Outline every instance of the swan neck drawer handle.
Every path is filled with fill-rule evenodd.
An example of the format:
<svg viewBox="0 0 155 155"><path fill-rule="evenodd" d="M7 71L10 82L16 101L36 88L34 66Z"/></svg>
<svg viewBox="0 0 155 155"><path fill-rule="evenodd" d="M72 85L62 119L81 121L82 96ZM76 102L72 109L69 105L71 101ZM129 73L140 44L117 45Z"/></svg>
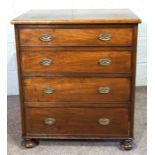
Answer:
<svg viewBox="0 0 155 155"><path fill-rule="evenodd" d="M48 42L52 40L54 37L52 35L46 34L42 34L39 39L44 42Z"/></svg>
<svg viewBox="0 0 155 155"><path fill-rule="evenodd" d="M112 39L112 35L108 33L101 33L98 37L99 40L104 41L108 41Z"/></svg>
<svg viewBox="0 0 155 155"><path fill-rule="evenodd" d="M45 87L44 89L43 87L43 92L46 94L53 94L55 91L55 89L51 87Z"/></svg>
<svg viewBox="0 0 155 155"><path fill-rule="evenodd" d="M43 58L42 60L41 58L40 64L44 66L49 66L53 64L53 60L48 58Z"/></svg>
<svg viewBox="0 0 155 155"><path fill-rule="evenodd" d="M98 59L100 60L98 61L101 66L108 66L112 64L112 60L109 58L100 58L102 59Z"/></svg>
<svg viewBox="0 0 155 155"><path fill-rule="evenodd" d="M110 93L111 90L110 87L104 86L105 87L100 87L98 88L98 92L101 94L106 94Z"/></svg>
<svg viewBox="0 0 155 155"><path fill-rule="evenodd" d="M50 118L46 118L44 121L44 124L51 126L52 125L56 122L56 119L51 117L48 117Z"/></svg>
<svg viewBox="0 0 155 155"><path fill-rule="evenodd" d="M100 118L98 121L99 124L105 126L105 125L109 125L111 123L110 119L106 118Z"/></svg>

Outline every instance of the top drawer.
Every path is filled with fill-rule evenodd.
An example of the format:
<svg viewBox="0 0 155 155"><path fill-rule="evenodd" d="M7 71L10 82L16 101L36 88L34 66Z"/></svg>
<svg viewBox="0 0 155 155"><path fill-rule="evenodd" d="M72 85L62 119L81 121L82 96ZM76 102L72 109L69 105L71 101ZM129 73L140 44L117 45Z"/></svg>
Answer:
<svg viewBox="0 0 155 155"><path fill-rule="evenodd" d="M65 28L56 29L50 28L32 28L34 29L25 28L19 29L20 43L21 46L131 46L132 44L132 28L127 28L115 27L117 28L111 27L113 28L79 28L81 29L75 28L69 28L71 29Z"/></svg>

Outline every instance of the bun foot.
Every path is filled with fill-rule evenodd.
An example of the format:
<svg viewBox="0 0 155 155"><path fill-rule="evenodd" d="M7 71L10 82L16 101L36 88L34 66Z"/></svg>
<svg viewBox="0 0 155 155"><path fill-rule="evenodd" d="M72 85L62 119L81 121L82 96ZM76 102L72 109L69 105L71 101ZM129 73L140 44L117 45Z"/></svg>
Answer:
<svg viewBox="0 0 155 155"><path fill-rule="evenodd" d="M26 148L32 148L38 145L39 143L39 141L35 139L24 139L22 143L22 147L23 146Z"/></svg>
<svg viewBox="0 0 155 155"><path fill-rule="evenodd" d="M121 149L126 150L131 150L133 147L133 143L132 139L124 139L126 140L122 140L122 142L120 144Z"/></svg>

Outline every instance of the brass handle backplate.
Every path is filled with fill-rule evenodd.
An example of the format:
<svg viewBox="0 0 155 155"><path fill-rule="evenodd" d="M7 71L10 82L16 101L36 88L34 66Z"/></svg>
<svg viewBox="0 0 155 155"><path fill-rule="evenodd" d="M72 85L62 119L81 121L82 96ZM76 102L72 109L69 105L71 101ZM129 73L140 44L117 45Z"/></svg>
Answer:
<svg viewBox="0 0 155 155"><path fill-rule="evenodd" d="M42 59L41 59L40 63L42 64L40 65L47 66L51 66L49 65L53 64L53 60L48 58L44 58Z"/></svg>
<svg viewBox="0 0 155 155"><path fill-rule="evenodd" d="M44 124L52 126L50 125L53 125L56 121L56 119L51 117L48 118L47 117L44 121Z"/></svg>
<svg viewBox="0 0 155 155"><path fill-rule="evenodd" d="M110 87L104 86L103 87L99 87L98 92L102 94L106 94L110 93L111 90Z"/></svg>
<svg viewBox="0 0 155 155"><path fill-rule="evenodd" d="M108 41L112 39L112 35L108 33L101 33L98 37L98 39L104 41Z"/></svg>
<svg viewBox="0 0 155 155"><path fill-rule="evenodd" d="M108 66L112 64L112 62L110 58L103 58L99 59L99 64L102 66Z"/></svg>
<svg viewBox="0 0 155 155"><path fill-rule="evenodd" d="M55 89L50 87L45 87L44 89L43 87L43 92L46 94L51 94L55 92Z"/></svg>
<svg viewBox="0 0 155 155"><path fill-rule="evenodd" d="M109 125L111 121L109 120L111 119L105 118L100 118L98 121L99 124L105 126L105 125Z"/></svg>
<svg viewBox="0 0 155 155"><path fill-rule="evenodd" d="M42 41L47 42L51 41L54 37L52 35L46 34L42 34L44 35L41 35L39 39Z"/></svg>

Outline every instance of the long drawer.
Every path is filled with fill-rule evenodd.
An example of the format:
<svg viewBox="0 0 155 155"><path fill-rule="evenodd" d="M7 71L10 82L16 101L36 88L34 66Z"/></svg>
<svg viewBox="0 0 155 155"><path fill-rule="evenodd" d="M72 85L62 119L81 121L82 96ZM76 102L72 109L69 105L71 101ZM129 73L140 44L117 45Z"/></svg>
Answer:
<svg viewBox="0 0 155 155"><path fill-rule="evenodd" d="M39 51L35 50L36 51L31 50L27 51L26 50L21 53L22 55L22 68L23 72L27 73L27 72L31 73L32 72L44 72L48 73L55 72L69 72L88 73L86 72L93 73L130 73L131 71L131 52L129 51L113 51L115 50L107 51L75 51L77 52L72 51L62 50L63 51L43 50Z"/></svg>
<svg viewBox="0 0 155 155"><path fill-rule="evenodd" d="M91 78L85 77L62 77L56 78L52 77L36 78L28 78L28 77L24 79L24 93L25 101L28 102L78 102L101 103L109 101L120 102L130 101L130 79L128 78L113 78L93 77L89 77Z"/></svg>
<svg viewBox="0 0 155 155"><path fill-rule="evenodd" d="M62 136L68 135L66 136L84 136L89 135L90 137L97 136L102 137L102 136L106 137L119 136L128 136L129 125L128 122L129 117L128 116L128 109L122 108L89 108L26 108L25 123L26 121L26 131L27 135L38 135L43 136L47 135Z"/></svg>
<svg viewBox="0 0 155 155"><path fill-rule="evenodd" d="M77 29L79 28L63 29L53 29L43 28L41 29L37 28L33 29L25 28L19 29L20 45L23 46L131 46L132 44L132 28L127 28L118 27L114 28L90 28L84 29L86 28Z"/></svg>

